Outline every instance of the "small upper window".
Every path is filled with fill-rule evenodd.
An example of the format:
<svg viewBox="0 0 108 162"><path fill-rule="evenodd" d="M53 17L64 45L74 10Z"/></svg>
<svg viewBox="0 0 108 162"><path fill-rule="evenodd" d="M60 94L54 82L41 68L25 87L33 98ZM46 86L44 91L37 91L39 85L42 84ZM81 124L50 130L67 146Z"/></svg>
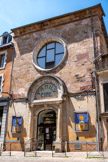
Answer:
<svg viewBox="0 0 108 162"><path fill-rule="evenodd" d="M4 64L5 56L5 54L1 54L3 55L0 55L0 68L3 68Z"/></svg>
<svg viewBox="0 0 108 162"><path fill-rule="evenodd" d="M0 74L0 97L1 95L3 84L3 79L4 81L3 76L3 74Z"/></svg>
<svg viewBox="0 0 108 162"><path fill-rule="evenodd" d="M1 52L0 53L0 69L1 69L5 68L7 56L7 51L3 51Z"/></svg>
<svg viewBox="0 0 108 162"><path fill-rule="evenodd" d="M57 42L53 42L46 44L40 51L37 57L37 62L40 67L44 69L50 69L58 65L62 60L64 56L64 49L63 45Z"/></svg>
<svg viewBox="0 0 108 162"><path fill-rule="evenodd" d="M104 97L104 100L105 112L108 112L108 83L104 83L106 84L103 84Z"/></svg>
<svg viewBox="0 0 108 162"><path fill-rule="evenodd" d="M2 36L2 44L6 44L10 42L11 42L12 38L12 37L8 32L4 32Z"/></svg>

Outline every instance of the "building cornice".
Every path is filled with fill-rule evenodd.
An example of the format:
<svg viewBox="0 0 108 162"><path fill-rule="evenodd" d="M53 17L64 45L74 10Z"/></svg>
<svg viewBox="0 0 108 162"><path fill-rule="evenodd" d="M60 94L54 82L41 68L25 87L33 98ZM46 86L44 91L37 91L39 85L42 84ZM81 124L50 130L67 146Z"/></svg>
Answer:
<svg viewBox="0 0 108 162"><path fill-rule="evenodd" d="M13 47L13 43L11 42L6 44L0 45L0 50L2 50L6 49L10 47Z"/></svg>
<svg viewBox="0 0 108 162"><path fill-rule="evenodd" d="M89 18L91 15L90 11L91 11L93 16L99 16L100 19L103 16L105 16L105 14L102 8L101 4L97 4L97 5L81 10L73 12L58 16L52 18L46 19L42 21L37 22L23 26L17 28L11 29L13 33L14 31L14 36L16 37L31 33L32 32L43 30L45 30L47 28L51 28L57 26L63 25L69 23L81 20L87 18Z"/></svg>

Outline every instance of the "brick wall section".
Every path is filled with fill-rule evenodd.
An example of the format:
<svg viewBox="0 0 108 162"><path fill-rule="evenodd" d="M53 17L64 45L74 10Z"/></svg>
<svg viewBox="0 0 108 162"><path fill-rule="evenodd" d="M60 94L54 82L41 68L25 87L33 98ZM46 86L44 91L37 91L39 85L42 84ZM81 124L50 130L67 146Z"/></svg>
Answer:
<svg viewBox="0 0 108 162"><path fill-rule="evenodd" d="M67 45L68 56L64 63L60 66L54 71L54 74L60 77L65 82L67 87L70 92L77 92L83 90L87 90L92 88L91 77L91 72L92 72L94 68L93 61L93 44L91 30L91 20L92 19L88 18L87 19L81 20L77 22L70 23L65 25L59 26L52 28L47 29L42 31L36 32L19 37L16 37L14 41L16 56L14 62L13 74L12 85L12 89L14 97L25 97L27 96L27 92L30 85L35 79L41 75L41 73L37 72L32 63L32 59L33 51L36 46L36 45L40 40L45 38L54 36L62 38ZM98 21L99 21L98 17L94 17L94 23L95 21L94 27L98 29Z"/></svg>
<svg viewBox="0 0 108 162"><path fill-rule="evenodd" d="M11 74L12 67L12 63L13 49L9 47L9 48L1 50L0 51L1 52L3 51L7 51L7 58L5 68L0 70L0 74L4 74L4 80L3 84L2 91L8 92L9 93L10 86ZM8 95L6 94L2 94L3 97L6 97Z"/></svg>

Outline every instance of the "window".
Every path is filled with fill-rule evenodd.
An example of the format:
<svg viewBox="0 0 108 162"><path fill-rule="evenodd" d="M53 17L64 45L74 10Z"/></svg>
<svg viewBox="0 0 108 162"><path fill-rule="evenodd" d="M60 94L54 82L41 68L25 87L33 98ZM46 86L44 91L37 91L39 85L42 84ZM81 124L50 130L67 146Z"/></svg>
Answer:
<svg viewBox="0 0 108 162"><path fill-rule="evenodd" d="M3 79L4 81L3 76L3 74L0 74L0 97L1 95L3 84Z"/></svg>
<svg viewBox="0 0 108 162"><path fill-rule="evenodd" d="M0 55L0 68L3 68L4 64L5 56L5 54L1 54L3 55Z"/></svg>
<svg viewBox="0 0 108 162"><path fill-rule="evenodd" d="M19 117L13 116L12 119L12 133L21 133L22 119L22 117L20 115Z"/></svg>
<svg viewBox="0 0 108 162"><path fill-rule="evenodd" d="M0 69L1 69L5 68L7 56L7 51L3 51L1 52L0 53Z"/></svg>
<svg viewBox="0 0 108 162"><path fill-rule="evenodd" d="M0 136L1 134L2 121L3 111L3 107L0 107Z"/></svg>
<svg viewBox="0 0 108 162"><path fill-rule="evenodd" d="M104 102L105 112L108 112L108 83L104 83L106 84L103 84L104 97Z"/></svg>
<svg viewBox="0 0 108 162"><path fill-rule="evenodd" d="M53 43L49 43L44 46L40 51L38 55L37 60L39 66L44 69L50 69L58 65L62 60L64 56L64 49L63 45L57 42L51 42Z"/></svg>
<svg viewBox="0 0 108 162"><path fill-rule="evenodd" d="M2 36L2 44L6 44L10 42L11 42L12 38L12 37L8 32L4 32Z"/></svg>
<svg viewBox="0 0 108 162"><path fill-rule="evenodd" d="M75 112L75 131L78 132L88 131L89 129L89 125L88 112Z"/></svg>

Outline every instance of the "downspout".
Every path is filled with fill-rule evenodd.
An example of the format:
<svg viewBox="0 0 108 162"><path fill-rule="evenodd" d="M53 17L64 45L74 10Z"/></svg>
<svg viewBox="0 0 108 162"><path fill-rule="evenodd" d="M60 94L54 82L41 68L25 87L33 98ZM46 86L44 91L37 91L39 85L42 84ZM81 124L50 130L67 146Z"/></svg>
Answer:
<svg viewBox="0 0 108 162"><path fill-rule="evenodd" d="M10 79L10 84L9 95L11 93L12 81L13 68L14 62L14 55L15 53L14 46L10 47L13 49L12 62L11 74ZM15 115L16 117L16 111L14 105L13 103L13 106Z"/></svg>
<svg viewBox="0 0 108 162"><path fill-rule="evenodd" d="M12 79L13 67L14 61L14 46L10 47L13 49L12 60L12 66L11 71L10 82L9 95L11 91Z"/></svg>
<svg viewBox="0 0 108 162"><path fill-rule="evenodd" d="M3 92L9 95L9 99L8 106L7 113L6 126L5 124L6 128L7 131L7 128L8 114L9 109L11 98L10 92L11 90L11 86L12 74L13 68L14 54L14 47L12 46L10 47L13 49L12 58L12 66L10 79L10 83L9 87L10 85L9 89L9 93L7 92ZM4 143L6 139L6 132L5 130L5 134ZM15 114L16 116L16 112L14 108Z"/></svg>
<svg viewBox="0 0 108 162"><path fill-rule="evenodd" d="M98 138L99 132L98 134L99 122L99 107L98 92L98 80L96 72L96 62L94 62L94 67L95 79L95 83L96 97L96 138L97 146L97 150L99 150L99 146L98 141L99 143L99 136ZM96 55L95 40L95 36L93 22L93 17L92 12L90 9L91 21L91 30L93 42L93 49L94 61L96 59Z"/></svg>

